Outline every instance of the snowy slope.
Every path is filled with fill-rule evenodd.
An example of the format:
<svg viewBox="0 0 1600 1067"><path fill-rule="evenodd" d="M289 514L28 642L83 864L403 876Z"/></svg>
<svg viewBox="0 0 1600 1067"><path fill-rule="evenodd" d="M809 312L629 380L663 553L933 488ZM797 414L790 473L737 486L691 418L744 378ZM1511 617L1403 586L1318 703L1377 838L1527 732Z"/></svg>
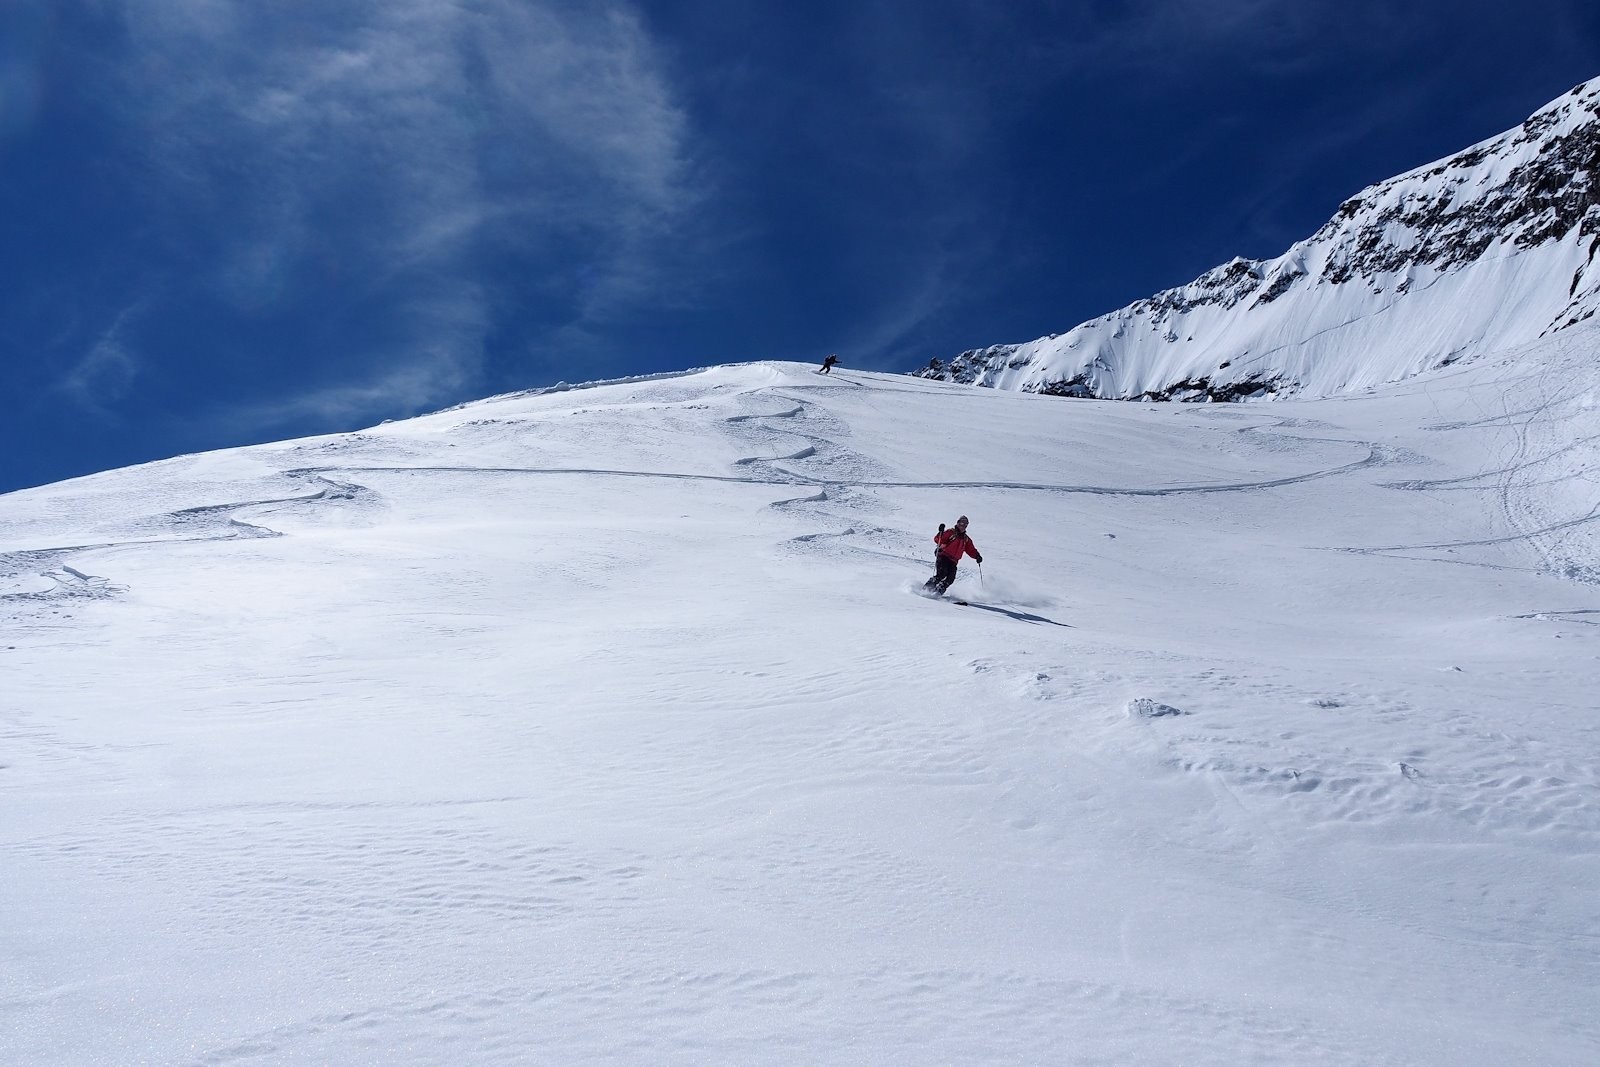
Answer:
<svg viewBox="0 0 1600 1067"><path fill-rule="evenodd" d="M1594 694L1600 631L1594 569L1600 329L1589 324L1529 347L1366 395L1254 407L1075 401L772 363L503 398L356 433L181 458L0 496L0 1004L0 1063L776 1063L1593 1064L1600 1049L1600 726ZM936 523L967 513L986 564L962 569L966 607L920 598Z"/></svg>
<svg viewBox="0 0 1600 1067"><path fill-rule="evenodd" d="M1448 158L1371 187L1347 201L1317 233L1271 261L1232 260L1193 281L1056 335L1019 345L999 345L931 363L924 376L1010 389L1102 398L1228 399L1296 393L1323 396L1403 379L1432 368L1538 339L1594 315L1600 304L1600 109L1600 78L1556 99L1517 128Z"/></svg>

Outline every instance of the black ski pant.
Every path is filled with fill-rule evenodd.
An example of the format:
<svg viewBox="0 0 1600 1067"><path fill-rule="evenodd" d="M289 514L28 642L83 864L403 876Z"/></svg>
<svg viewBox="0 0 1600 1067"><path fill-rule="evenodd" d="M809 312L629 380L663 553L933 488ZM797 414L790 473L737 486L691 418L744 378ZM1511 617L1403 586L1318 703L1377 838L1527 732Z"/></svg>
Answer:
<svg viewBox="0 0 1600 1067"><path fill-rule="evenodd" d="M932 590L942 595L957 578L957 561L941 553L936 556L936 574L925 583L925 588Z"/></svg>

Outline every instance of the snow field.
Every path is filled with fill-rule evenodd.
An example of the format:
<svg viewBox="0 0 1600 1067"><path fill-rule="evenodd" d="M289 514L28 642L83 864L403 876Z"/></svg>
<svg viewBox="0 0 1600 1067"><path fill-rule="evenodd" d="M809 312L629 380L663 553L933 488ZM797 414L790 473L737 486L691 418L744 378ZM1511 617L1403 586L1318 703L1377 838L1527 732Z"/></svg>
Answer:
<svg viewBox="0 0 1600 1067"><path fill-rule="evenodd" d="M899 377L771 363L502 398L364 432L175 460L0 497L0 786L4 855L0 1059L9 1062L559 1062L1588 1063L1595 1049L1600 809L1593 588L1560 576L1553 557L1596 559L1579 483L1593 474L1579 445L1559 480L1496 475L1563 447L1558 419L1513 415L1530 389L1581 413L1581 351L1543 346L1509 363L1456 367L1371 396L1265 406L1119 405L987 392ZM985 566L962 565L959 607L911 595L930 572L933 527L967 513Z"/></svg>

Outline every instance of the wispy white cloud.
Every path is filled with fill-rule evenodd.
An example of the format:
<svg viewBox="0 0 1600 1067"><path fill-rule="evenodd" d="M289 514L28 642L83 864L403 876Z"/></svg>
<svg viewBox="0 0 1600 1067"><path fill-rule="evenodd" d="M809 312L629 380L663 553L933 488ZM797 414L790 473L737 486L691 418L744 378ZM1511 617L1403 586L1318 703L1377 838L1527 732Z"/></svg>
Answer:
<svg viewBox="0 0 1600 1067"><path fill-rule="evenodd" d="M250 427L260 432L312 422L341 425L369 417L375 412L404 412L414 410L442 395L448 395L460 384L452 368L455 356L448 352L421 350L405 365L387 369L383 374L355 382L314 385L262 400L223 405L209 413L203 424L219 430L226 427Z"/></svg>
<svg viewBox="0 0 1600 1067"><path fill-rule="evenodd" d="M141 309L136 305L121 312L110 327L101 334L89 348L56 383L56 387L82 409L102 419L112 419L115 406L128 392L140 370L139 362L124 340L125 325Z"/></svg>
<svg viewBox="0 0 1600 1067"><path fill-rule="evenodd" d="M480 373L484 343L503 307L507 281L485 276L497 255L530 269L529 290L541 289L540 269L565 270L578 249L584 274L559 316L567 329L651 300L675 282L657 255L698 204L688 148L690 130L654 44L640 20L620 3L599 9L547 0L376 0L263 5L247 0L119 0L128 44L115 63L116 113L139 140L169 221L202 228L200 269L211 292L245 313L266 312L335 290L354 299L395 302L408 332L400 351L325 354L347 368L308 385L304 403L292 397L260 411L382 409L402 398L424 405L459 389Z"/></svg>
<svg viewBox="0 0 1600 1067"><path fill-rule="evenodd" d="M405 319L397 327L408 342L387 354L381 368L374 373L302 380L265 397L221 403L197 420L220 433L225 427L245 427L261 432L312 424L347 424L380 415L397 416L438 404L441 397L457 396L475 381L478 370L476 354L482 338L492 327L485 298L477 282L452 280L439 282L426 293L413 296L395 314Z"/></svg>
<svg viewBox="0 0 1600 1067"><path fill-rule="evenodd" d="M885 298L870 321L859 324L852 334L835 346L849 355L850 361L870 368L888 364L899 365L905 363L909 344L921 328L947 308L953 287L957 262L954 256L937 256L924 261L915 273L905 279L898 292Z"/></svg>
<svg viewBox="0 0 1600 1067"><path fill-rule="evenodd" d="M599 324L609 315L634 304L675 299L669 272L659 257L681 233L683 220L704 202L690 155L690 131L686 112L675 99L661 58L636 14L614 5L592 18L576 20L533 5L499 4L484 18L479 44L484 65L486 98L494 102L502 125L521 134L509 143L495 145L492 157L502 176L521 178L511 190L494 200L496 209L572 240L579 249L569 333Z"/></svg>

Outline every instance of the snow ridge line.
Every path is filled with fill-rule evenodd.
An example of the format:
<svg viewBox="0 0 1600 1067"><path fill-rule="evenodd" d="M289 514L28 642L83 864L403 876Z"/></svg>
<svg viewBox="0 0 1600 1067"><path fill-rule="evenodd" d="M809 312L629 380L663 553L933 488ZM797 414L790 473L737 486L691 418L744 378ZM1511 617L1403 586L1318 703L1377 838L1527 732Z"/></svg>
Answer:
<svg viewBox="0 0 1600 1067"><path fill-rule="evenodd" d="M605 379L576 383L558 382L553 385L509 392L476 399L436 410L421 417L460 411L486 404L566 392L592 389L606 386L642 383L688 377L714 368L696 367L681 370Z"/></svg>

